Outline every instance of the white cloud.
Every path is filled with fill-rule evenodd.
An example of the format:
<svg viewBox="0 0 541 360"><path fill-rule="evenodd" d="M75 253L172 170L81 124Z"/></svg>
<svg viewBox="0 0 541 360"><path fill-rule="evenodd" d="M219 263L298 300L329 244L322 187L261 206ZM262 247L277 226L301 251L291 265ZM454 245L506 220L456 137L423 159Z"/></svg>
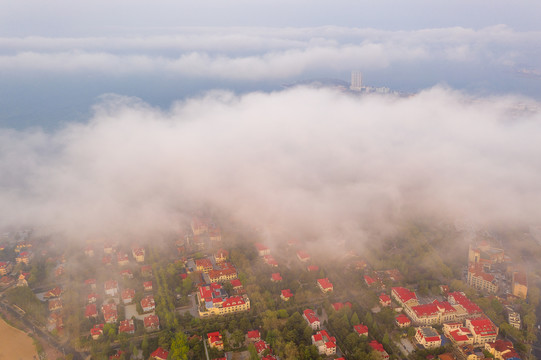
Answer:
<svg viewBox="0 0 541 360"><path fill-rule="evenodd" d="M0 173L0 217L2 225L33 224L68 233L72 236L145 236L159 230L177 230L180 216L201 204L208 204L250 224L291 234L331 237L341 234L352 239L373 230L384 231L406 218L417 216L445 219L466 218L487 223L525 223L538 221L541 193L539 160L541 153L536 137L541 130L540 112L523 112L517 103L527 104L531 110L541 105L530 100L508 97L472 99L453 91L437 88L406 98L369 96L361 98L331 91L298 88L274 93L252 93L239 97L227 92L214 92L178 103L168 111L159 110L135 100L111 95L97 105L95 115L88 123L71 125L54 133L4 130L0 133Z"/></svg>
<svg viewBox="0 0 541 360"><path fill-rule="evenodd" d="M126 38L45 38L41 37L17 38L0 38L0 48L4 49L0 59L0 71L25 73L29 71L119 74L166 74L198 77L247 80L286 79L300 76L309 72L322 73L360 69L367 71L414 63L431 64L446 62L484 66L491 65L507 67L528 64L536 66L539 56L541 34L533 32L516 32L504 26L497 26L478 30L455 28L392 32L370 29L357 29L334 27L286 29L252 28L186 28L173 35Z"/></svg>

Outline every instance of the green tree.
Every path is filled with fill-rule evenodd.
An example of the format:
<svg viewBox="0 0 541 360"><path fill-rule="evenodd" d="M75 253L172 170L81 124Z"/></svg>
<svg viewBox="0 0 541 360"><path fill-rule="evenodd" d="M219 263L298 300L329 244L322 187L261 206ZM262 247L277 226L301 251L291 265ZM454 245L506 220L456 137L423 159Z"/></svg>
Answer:
<svg viewBox="0 0 541 360"><path fill-rule="evenodd" d="M360 323L359 317L358 316L356 312L354 312L350 320L350 322L352 326L355 325L359 325Z"/></svg>
<svg viewBox="0 0 541 360"><path fill-rule="evenodd" d="M182 331L178 331L175 336L173 340L171 345L171 349L169 355L170 359L175 360L187 360L187 356L189 349L187 342L186 336Z"/></svg>

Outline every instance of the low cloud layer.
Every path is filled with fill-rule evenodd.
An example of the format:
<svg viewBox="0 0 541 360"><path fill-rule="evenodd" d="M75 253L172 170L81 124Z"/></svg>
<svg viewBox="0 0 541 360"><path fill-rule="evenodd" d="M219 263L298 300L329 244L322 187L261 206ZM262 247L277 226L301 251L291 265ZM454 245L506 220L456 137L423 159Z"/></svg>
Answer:
<svg viewBox="0 0 541 360"><path fill-rule="evenodd" d="M525 67L536 67L540 58L541 38L539 32L519 32L502 25L476 30L458 27L409 31L389 31L340 27L294 28L275 29L269 28L184 28L173 30L162 36L58 38L36 37L12 38L0 38L0 71L11 74L33 72L70 74L143 75L169 74L197 78L215 78L233 80L253 81L275 79L294 79L306 74L319 74L324 76L347 73L356 68L364 71L379 70L401 65L446 63L477 67L496 67L502 70L512 71ZM442 81L450 80L442 74Z"/></svg>
<svg viewBox="0 0 541 360"><path fill-rule="evenodd" d="M483 223L537 223L540 215L541 189L541 150L537 138L541 130L539 103L514 97L482 98L473 99L450 89L434 88L408 98L370 96L358 97L328 90L297 88L273 93L251 93L239 97L227 92L215 92L175 104L167 111L156 109L136 99L111 95L104 97L87 123L70 125L51 134L36 130L17 131L5 129L0 131L0 225L32 225L66 233L74 239L103 236L144 237L156 231L177 231L183 215L202 205L209 205L249 225L285 234L331 238L337 234L359 242L368 241L366 234L391 228L397 223L413 217L431 217L443 220L466 219Z"/></svg>

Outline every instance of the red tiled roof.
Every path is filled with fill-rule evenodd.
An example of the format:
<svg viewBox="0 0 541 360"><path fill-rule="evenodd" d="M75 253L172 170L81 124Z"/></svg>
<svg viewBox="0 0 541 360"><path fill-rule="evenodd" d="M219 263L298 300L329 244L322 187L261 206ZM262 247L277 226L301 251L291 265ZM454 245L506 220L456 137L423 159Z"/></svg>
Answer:
<svg viewBox="0 0 541 360"><path fill-rule="evenodd" d="M249 339L256 339L260 338L260 334L259 330L251 330L253 331L248 331L247 335Z"/></svg>
<svg viewBox="0 0 541 360"><path fill-rule="evenodd" d="M362 324L358 324L360 325L354 325L354 329L359 335L363 335L368 334L368 327Z"/></svg>
<svg viewBox="0 0 541 360"><path fill-rule="evenodd" d="M152 354L151 352L151 357L162 360L166 360L168 356L168 351L166 351L160 347L158 347Z"/></svg>
<svg viewBox="0 0 541 360"><path fill-rule="evenodd" d="M149 296L145 296L141 301L141 305L143 309L148 307L152 307L155 306L155 302L153 296L151 295L147 295Z"/></svg>
<svg viewBox="0 0 541 360"><path fill-rule="evenodd" d="M381 344L376 340L374 340L369 343L369 344L373 349L379 352L383 352L385 351L382 344Z"/></svg>
<svg viewBox="0 0 541 360"><path fill-rule="evenodd" d="M475 320L470 320L471 325L473 329L472 330L477 334L481 336L493 336L497 334L497 331L492 322L488 319L473 319Z"/></svg>
<svg viewBox="0 0 541 360"><path fill-rule="evenodd" d="M281 290L281 295L286 298L293 297L293 295L290 290L291 289L284 289L286 290Z"/></svg>
<svg viewBox="0 0 541 360"><path fill-rule="evenodd" d="M235 280L231 280L230 282L233 287L234 288L241 287L242 285L241 281L238 279L233 279Z"/></svg>
<svg viewBox="0 0 541 360"><path fill-rule="evenodd" d="M466 333L465 335L460 329L455 329L457 330L450 331L449 333L455 342L463 342L468 341L469 338ZM468 332L469 334L469 331Z"/></svg>
<svg viewBox="0 0 541 360"><path fill-rule="evenodd" d="M401 287L393 287L392 290L398 297L401 301L402 303L406 303L410 300L416 300L417 298L415 293L405 288Z"/></svg>
<svg viewBox="0 0 541 360"><path fill-rule="evenodd" d="M134 289L130 289L128 288L123 290L121 296L123 300L133 299L135 295L135 291Z"/></svg>
<svg viewBox="0 0 541 360"><path fill-rule="evenodd" d="M327 277L322 279L318 279L317 281L323 289L333 289L333 285L332 284Z"/></svg>
<svg viewBox="0 0 541 360"><path fill-rule="evenodd" d="M255 347L258 354L259 354L266 350L266 349L270 349L268 345L265 341L261 340L254 343L254 345Z"/></svg>
<svg viewBox="0 0 541 360"><path fill-rule="evenodd" d="M197 267L210 268L212 268L213 267L212 262L208 259L204 258L206 259L201 259L195 260L195 263Z"/></svg>
<svg viewBox="0 0 541 360"><path fill-rule="evenodd" d="M364 279L366 284L369 286L373 284L374 282L375 284L375 279L374 279L371 277L367 275L364 275Z"/></svg>
<svg viewBox="0 0 541 360"><path fill-rule="evenodd" d="M222 304L222 308L241 305L245 304L245 303L242 297L238 296L234 296L236 297L230 297L225 300Z"/></svg>
<svg viewBox="0 0 541 360"><path fill-rule="evenodd" d="M469 314L475 314L482 313L482 310L476 304L472 302L466 297L464 293L460 292L453 292L448 294L448 298L453 299L458 304L462 306L468 313Z"/></svg>
<svg viewBox="0 0 541 360"><path fill-rule="evenodd" d="M113 280L108 280L107 282L106 280L104 287L106 291L109 290L114 289L118 287L118 285L117 281Z"/></svg>
<svg viewBox="0 0 541 360"><path fill-rule="evenodd" d="M406 315L402 314L399 314L395 319L397 323L403 325L411 323L411 321Z"/></svg>
<svg viewBox="0 0 541 360"><path fill-rule="evenodd" d="M87 305L85 311L85 317L89 317L96 316L97 314L97 308L95 304L89 304L91 305Z"/></svg>
<svg viewBox="0 0 541 360"><path fill-rule="evenodd" d="M256 243L255 246L258 251L265 251L270 249L266 246L260 243Z"/></svg>
<svg viewBox="0 0 541 360"><path fill-rule="evenodd" d="M274 281L281 281L282 279L281 275L279 274L281 273L273 273L271 276L271 280Z"/></svg>
<svg viewBox="0 0 541 360"><path fill-rule="evenodd" d="M310 324L313 324L314 322L318 322L320 321L318 317L316 316L314 311L311 309L305 309L303 313L304 315L307 319Z"/></svg>
<svg viewBox="0 0 541 360"><path fill-rule="evenodd" d="M145 317L144 318L144 328L153 327L159 326L159 319L157 315L149 315Z"/></svg>
<svg viewBox="0 0 541 360"><path fill-rule="evenodd" d="M307 270L310 272L315 272L319 270L319 267L316 265L309 265L308 267L307 265Z"/></svg>
<svg viewBox="0 0 541 360"><path fill-rule="evenodd" d="M131 332L135 330L134 322L132 319L128 319L120 322L119 329L119 333L130 332Z"/></svg>

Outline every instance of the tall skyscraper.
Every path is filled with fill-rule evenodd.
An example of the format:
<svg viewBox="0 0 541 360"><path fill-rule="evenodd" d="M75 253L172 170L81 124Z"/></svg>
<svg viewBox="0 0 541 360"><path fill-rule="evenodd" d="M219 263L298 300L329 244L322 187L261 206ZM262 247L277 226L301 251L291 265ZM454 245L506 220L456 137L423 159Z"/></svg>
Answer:
<svg viewBox="0 0 541 360"><path fill-rule="evenodd" d="M359 71L352 71L351 76L351 80L350 89L354 91L361 91L362 89L362 73Z"/></svg>

